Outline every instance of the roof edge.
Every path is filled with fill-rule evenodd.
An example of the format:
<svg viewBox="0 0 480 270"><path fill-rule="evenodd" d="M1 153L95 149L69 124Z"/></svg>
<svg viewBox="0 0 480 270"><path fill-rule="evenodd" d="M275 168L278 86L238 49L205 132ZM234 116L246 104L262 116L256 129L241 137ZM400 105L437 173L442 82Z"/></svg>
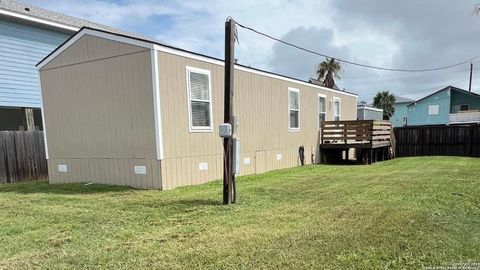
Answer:
<svg viewBox="0 0 480 270"><path fill-rule="evenodd" d="M472 92L453 86L449 85L449 86L443 88L426 96L422 98L412 102L407 105L408 106L410 106L416 104L416 103L425 99L440 92L447 90L447 89L451 91L457 91L462 93L469 94L480 97L480 95L476 93Z"/></svg>
<svg viewBox="0 0 480 270"><path fill-rule="evenodd" d="M224 60L199 53L194 52L149 40L144 39L137 37L133 37L126 35L88 27L82 27L82 28L60 45L53 51L36 64L37 69L39 70L71 45L77 40L86 34L135 45L157 50L163 52L186 57L208 62L219 65L224 66ZM331 92L352 96L358 98L358 94L345 91L337 90L318 85L302 80L284 75L239 64L235 64L235 68L239 70L290 81Z"/></svg>
<svg viewBox="0 0 480 270"><path fill-rule="evenodd" d="M12 17L18 19L24 20L25 21L32 22L53 27L71 31L78 31L80 28L62 23L52 21L25 14L20 13L5 9L1 8L0 9L0 15L4 15L8 17Z"/></svg>
<svg viewBox="0 0 480 270"><path fill-rule="evenodd" d="M383 109L380 109L375 107L364 105L357 105L357 109L364 109L376 111L383 112Z"/></svg>
<svg viewBox="0 0 480 270"><path fill-rule="evenodd" d="M151 41L140 39L135 38L106 31L91 28L87 27L83 27L73 35L66 40L55 49L36 64L37 70L39 70L51 61L68 48L75 42L82 37L86 35L90 35L98 37L116 41L133 45L146 48L153 49L153 44Z"/></svg>

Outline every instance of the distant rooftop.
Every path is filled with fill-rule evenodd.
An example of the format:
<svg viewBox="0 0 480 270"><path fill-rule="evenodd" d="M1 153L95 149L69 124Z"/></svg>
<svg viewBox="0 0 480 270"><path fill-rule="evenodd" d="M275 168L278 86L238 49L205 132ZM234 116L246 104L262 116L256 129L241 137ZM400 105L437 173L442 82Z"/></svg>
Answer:
<svg viewBox="0 0 480 270"><path fill-rule="evenodd" d="M394 95L396 100L395 103L409 103L414 102L414 100L402 97L395 95Z"/></svg>
<svg viewBox="0 0 480 270"><path fill-rule="evenodd" d="M310 78L308 82L316 85L323 86L323 82L324 81L320 80L314 78ZM332 89L338 90L342 91L336 84L335 82Z"/></svg>
<svg viewBox="0 0 480 270"><path fill-rule="evenodd" d="M440 92L448 90L451 91L455 91L459 92L476 97L480 97L480 95L476 93L472 92L456 87L450 85L426 96L420 99L415 101L411 101L409 105L408 106L412 105L423 100Z"/></svg>
<svg viewBox="0 0 480 270"><path fill-rule="evenodd" d="M87 27L124 35L132 37L144 39L159 43L156 40L140 35L119 29L89 21L48 10L11 0L0 0L0 15L15 18L20 20L24 19L34 23L35 21L26 19L29 17L53 23L53 27L57 27L69 32L75 32L83 27ZM1 12L3 10L8 12Z"/></svg>

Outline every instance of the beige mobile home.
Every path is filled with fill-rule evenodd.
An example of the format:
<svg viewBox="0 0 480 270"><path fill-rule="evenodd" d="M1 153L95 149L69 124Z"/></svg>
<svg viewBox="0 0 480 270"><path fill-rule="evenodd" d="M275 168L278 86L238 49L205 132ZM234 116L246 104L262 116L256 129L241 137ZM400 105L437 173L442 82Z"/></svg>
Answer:
<svg viewBox="0 0 480 270"><path fill-rule="evenodd" d="M84 28L38 64L41 82L44 122L50 183L91 182L158 189L170 189L180 186L198 184L221 178L223 153L222 142L218 133L218 125L223 121L223 61L153 42L87 28ZM321 120L356 120L356 94L326 88L298 80L239 65L235 67L235 86L234 109L239 123L238 136L241 142L241 165L240 170L242 175L260 173L275 169L298 166L298 149L303 144L307 163L318 156L319 134L319 124Z"/></svg>

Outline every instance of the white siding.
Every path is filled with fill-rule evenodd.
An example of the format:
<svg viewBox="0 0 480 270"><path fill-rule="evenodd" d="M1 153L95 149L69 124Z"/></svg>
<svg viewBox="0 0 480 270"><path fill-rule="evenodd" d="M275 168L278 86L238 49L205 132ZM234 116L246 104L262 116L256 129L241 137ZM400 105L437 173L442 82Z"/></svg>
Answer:
<svg viewBox="0 0 480 270"><path fill-rule="evenodd" d="M41 108L38 74L35 65L69 37L69 34L57 32L15 22L0 18L0 106L11 107L28 107Z"/></svg>

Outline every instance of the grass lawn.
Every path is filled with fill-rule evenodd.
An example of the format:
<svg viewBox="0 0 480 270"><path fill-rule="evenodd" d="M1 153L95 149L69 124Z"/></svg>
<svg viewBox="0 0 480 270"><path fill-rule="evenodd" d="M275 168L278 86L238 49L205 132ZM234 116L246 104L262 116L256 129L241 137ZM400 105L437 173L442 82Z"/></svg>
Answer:
<svg viewBox="0 0 480 270"><path fill-rule="evenodd" d="M44 181L0 186L0 268L46 268L50 269L73 268L146 268L211 268L220 269L235 268L342 268L419 268L431 266L449 266L459 263L480 263L480 159L453 157L423 157L419 158L403 158L367 166L308 166L238 178L239 204L227 207L221 205L221 183L217 182L169 191L149 191L100 185L49 185Z"/></svg>

